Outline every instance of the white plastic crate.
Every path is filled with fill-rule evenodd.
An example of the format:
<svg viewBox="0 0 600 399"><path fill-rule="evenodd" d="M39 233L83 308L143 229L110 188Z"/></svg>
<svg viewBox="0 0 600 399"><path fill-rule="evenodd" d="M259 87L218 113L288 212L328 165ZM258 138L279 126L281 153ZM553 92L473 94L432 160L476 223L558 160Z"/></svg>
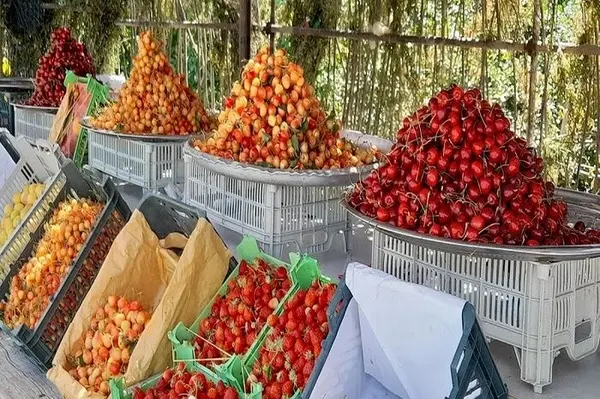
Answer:
<svg viewBox="0 0 600 399"><path fill-rule="evenodd" d="M114 135L98 133L90 130L88 134L88 164L94 169L124 181L151 191L155 191L170 184L183 184L184 165L182 155L183 142L164 141L160 142L150 142L124 138Z"/></svg>
<svg viewBox="0 0 600 399"><path fill-rule="evenodd" d="M2 216L6 205L12 201L13 195L23 190L26 185L32 183L46 183L46 188L8 238L6 242L0 246L0 282L4 278L9 268L22 252L28 243L31 236L37 229L49 210L52 203L66 182L60 179L60 163L56 155L58 150L56 145L45 142L38 141L35 146L30 144L25 138L12 138L7 131L3 130L0 134L9 139L11 146L19 153L20 159L0 190L0 216Z"/></svg>
<svg viewBox="0 0 600 399"><path fill-rule="evenodd" d="M47 110L37 110L33 108L25 108L18 106L13 106L14 112L14 122L15 136L19 137L23 136L31 140L43 139L48 140L55 115L54 112Z"/></svg>
<svg viewBox="0 0 600 399"><path fill-rule="evenodd" d="M542 393L542 387L552 382L552 364L559 350L564 348L571 360L577 360L596 352L600 337L600 258L547 264L466 256L431 249L408 243L376 229L373 238L372 266L393 275L402 280L427 286L467 300L473 304L486 336L513 346L521 369L521 379L533 385L535 392Z"/></svg>
<svg viewBox="0 0 600 399"><path fill-rule="evenodd" d="M285 248L289 247L288 251L299 251L314 253L327 251L331 246L335 236L343 232L347 251L349 232L351 227L347 212L339 205L345 186L319 187L284 186L237 179L216 173L205 168L195 158L184 153L185 175L184 202L205 211L211 222L242 234L248 234L254 237L264 246L264 251L276 257L283 256Z"/></svg>

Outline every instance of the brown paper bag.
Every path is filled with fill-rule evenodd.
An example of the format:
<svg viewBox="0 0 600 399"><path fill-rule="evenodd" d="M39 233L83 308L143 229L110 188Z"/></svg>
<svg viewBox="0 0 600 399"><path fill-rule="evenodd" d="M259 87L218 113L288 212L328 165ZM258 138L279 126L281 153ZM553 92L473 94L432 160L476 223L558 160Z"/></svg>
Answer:
<svg viewBox="0 0 600 399"><path fill-rule="evenodd" d="M216 292L224 280L231 255L210 224L202 218L188 240L180 234L172 234L159 241L139 211L135 211L130 220L117 237L95 281L63 338L53 362L54 367L48 371L48 376L65 398L104 398L101 394L89 395L83 386L70 376L65 368L68 364L67 357L83 346L81 338L89 326L90 320L98 307L104 304L109 295L124 296L131 300L138 300L146 308L153 309L152 318L131 354L128 368L125 375L126 385L131 385L162 371L172 365L171 346L166 335L180 320L189 324ZM166 248L178 248L185 247L180 258Z"/></svg>

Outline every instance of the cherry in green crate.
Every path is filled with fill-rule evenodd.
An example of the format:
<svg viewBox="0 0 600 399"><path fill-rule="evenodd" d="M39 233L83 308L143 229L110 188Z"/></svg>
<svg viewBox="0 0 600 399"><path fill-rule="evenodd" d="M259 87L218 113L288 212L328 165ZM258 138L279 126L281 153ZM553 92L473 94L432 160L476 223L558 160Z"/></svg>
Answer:
<svg viewBox="0 0 600 399"><path fill-rule="evenodd" d="M202 365L218 364L222 363L228 359L229 355L245 353L256 339L258 334L281 301L290 289L292 285L286 267L270 265L262 259L257 258L254 262L250 263L244 261L240 263L238 276L229 280L227 293L223 296L217 298L212 306L210 315L201 321L199 331L194 343L196 357Z"/></svg>
<svg viewBox="0 0 600 399"><path fill-rule="evenodd" d="M167 369L162 375L153 388L148 389L145 391L139 388L133 388L133 399L173 399L178 398L215 399L239 399L239 394L231 387L227 387L220 381L215 383L209 379L202 373L193 373L186 370L184 363L180 363L176 369Z"/></svg>
<svg viewBox="0 0 600 399"><path fill-rule="evenodd" d="M252 371L247 381L249 387L251 383L261 383L263 387L263 397L269 399L291 398L295 392L304 388L313 370L315 362L321 352L323 342L329 331L327 311L336 289L336 284L323 284L316 281L306 290L300 290L285 304L283 312L279 318L272 318L269 323L272 329L258 353L258 357L253 366Z"/></svg>

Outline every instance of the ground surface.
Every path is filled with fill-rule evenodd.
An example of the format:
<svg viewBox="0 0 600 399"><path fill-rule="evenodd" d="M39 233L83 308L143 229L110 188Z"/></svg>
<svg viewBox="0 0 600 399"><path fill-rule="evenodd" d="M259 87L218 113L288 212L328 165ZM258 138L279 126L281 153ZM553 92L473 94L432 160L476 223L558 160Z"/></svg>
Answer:
<svg viewBox="0 0 600 399"><path fill-rule="evenodd" d="M534 394L532 387L520 381L520 372L514 352L510 346L494 341L490 346L496 363L513 399L598 399L600 395L600 354L596 353L579 362L571 362L566 355L562 354L555 360L553 371L553 383L545 388L542 395ZM9 338L6 334L0 331L0 399L17 399L56 398L60 397L52 385L45 377ZM366 264L370 264L370 254L369 231L359 224L355 228L355 234L352 239L353 255L349 257L343 253L343 241L341 236L336 239L332 251L316 256L324 267L326 273L333 276L341 274L349 260L358 261ZM141 193L128 188L122 190L130 206L134 208L138 203ZM240 235L219 229L222 238L233 248L240 240Z"/></svg>

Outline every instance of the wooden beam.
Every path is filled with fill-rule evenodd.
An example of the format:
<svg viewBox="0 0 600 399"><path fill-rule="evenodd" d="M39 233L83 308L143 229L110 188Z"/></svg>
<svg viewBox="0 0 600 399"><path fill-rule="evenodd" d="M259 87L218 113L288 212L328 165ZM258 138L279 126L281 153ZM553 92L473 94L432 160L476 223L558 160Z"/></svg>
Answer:
<svg viewBox="0 0 600 399"><path fill-rule="evenodd" d="M474 49L502 50L506 51L526 53L531 53L532 47L530 43L506 41L507 40L487 40L461 39L437 37L425 37L408 35L388 34L378 36L370 32L343 31L324 29L304 28L272 25L263 27L264 31L268 34L272 32L281 34L298 35L326 38L339 38L351 40L367 40L379 42L432 46L441 45L453 46L461 48ZM561 53L579 55L600 55L600 46L591 44L578 45L571 43L561 43L557 45L547 45L537 44L536 49L537 53L549 52L550 53Z"/></svg>
<svg viewBox="0 0 600 399"><path fill-rule="evenodd" d="M533 9L533 32L531 42L531 61L529 74L528 107L528 115L526 135L527 142L531 144L531 141L533 137L533 131L536 106L536 88L537 80L538 58L537 44L539 40L540 26L540 20L539 15L541 4L540 0L534 0Z"/></svg>
<svg viewBox="0 0 600 399"><path fill-rule="evenodd" d="M238 29L238 24L216 23L196 23L188 22L168 21L158 22L160 21L138 20L122 20L114 22L117 26L134 27L174 28L179 29L202 29L217 30L234 31Z"/></svg>
<svg viewBox="0 0 600 399"><path fill-rule="evenodd" d="M238 35L239 39L239 56L241 64L244 65L249 58L250 60L251 44L251 32L252 28L251 17L251 0L240 0L239 27L239 31Z"/></svg>

